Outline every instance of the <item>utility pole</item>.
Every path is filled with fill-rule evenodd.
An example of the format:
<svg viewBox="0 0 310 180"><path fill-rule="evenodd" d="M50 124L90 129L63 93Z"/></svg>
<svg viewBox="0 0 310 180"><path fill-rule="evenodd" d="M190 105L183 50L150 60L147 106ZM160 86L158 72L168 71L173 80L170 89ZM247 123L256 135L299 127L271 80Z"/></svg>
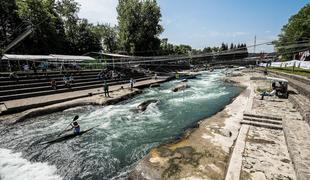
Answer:
<svg viewBox="0 0 310 180"><path fill-rule="evenodd" d="M256 50L256 34L254 37L254 49L253 53L255 54Z"/></svg>

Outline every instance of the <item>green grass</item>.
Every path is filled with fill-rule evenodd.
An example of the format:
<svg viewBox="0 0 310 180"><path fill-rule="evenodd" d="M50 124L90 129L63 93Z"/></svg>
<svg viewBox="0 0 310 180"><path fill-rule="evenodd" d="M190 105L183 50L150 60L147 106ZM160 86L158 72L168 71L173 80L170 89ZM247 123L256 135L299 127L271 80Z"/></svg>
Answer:
<svg viewBox="0 0 310 180"><path fill-rule="evenodd" d="M286 73L291 74L299 75L304 76L310 77L310 70L306 69L304 69L296 67L295 67L293 72L293 67L268 67L268 70L272 70Z"/></svg>

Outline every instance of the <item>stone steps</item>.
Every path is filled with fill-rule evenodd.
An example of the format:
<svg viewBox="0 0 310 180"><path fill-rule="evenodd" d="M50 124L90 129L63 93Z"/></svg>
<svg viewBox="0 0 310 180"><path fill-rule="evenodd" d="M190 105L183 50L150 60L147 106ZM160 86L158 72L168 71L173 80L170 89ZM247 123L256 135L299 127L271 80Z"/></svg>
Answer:
<svg viewBox="0 0 310 180"><path fill-rule="evenodd" d="M36 75L32 74L31 76L27 77L23 76L18 78L21 83L24 80L30 80L34 81L40 79L44 79L48 78L49 79L61 78L66 74L62 74L58 73L59 74L53 74L45 76L41 75ZM100 71L96 71L94 72L82 72L78 74L76 73L72 73L73 78L74 77L81 76L86 76L91 75L96 76L99 72ZM16 83L16 81L12 80L7 77L3 78L1 78L0 81L2 83ZM71 74L69 73L68 73L69 75Z"/></svg>
<svg viewBox="0 0 310 180"><path fill-rule="evenodd" d="M271 119L272 120L282 121L282 118L277 117L268 115L269 116L265 115L254 114L247 112L245 112L244 115L245 116L259 118Z"/></svg>
<svg viewBox="0 0 310 180"><path fill-rule="evenodd" d="M102 87L103 89L103 85L102 82L99 82L99 83L84 85L86 84L80 84L79 86L70 88L71 89L65 88L54 90L45 90L34 92L29 92L17 94L12 94L0 96L0 101L6 101L24 98L35 97L39 96L48 95L66 92L83 90L87 89L98 88ZM128 80L122 80L114 82L109 83L110 86L119 84L128 83ZM151 79L151 77L146 77L142 78L136 79L137 82L143 80Z"/></svg>
<svg viewBox="0 0 310 180"><path fill-rule="evenodd" d="M293 94L289 96L289 100L293 103L296 108L301 114L302 115L304 120L310 124L310 102L308 98L307 97L300 94Z"/></svg>
<svg viewBox="0 0 310 180"><path fill-rule="evenodd" d="M244 113L243 118L243 120L239 123L244 124L259 127L267 128L272 129L281 130L283 129L282 124L282 118L277 117L273 116L261 115L250 113Z"/></svg>
<svg viewBox="0 0 310 180"><path fill-rule="evenodd" d="M243 120L239 123L244 124L245 124L253 126L266 128L270 129L283 130L283 127L281 125L277 125L268 123L263 123L251 121Z"/></svg>
<svg viewBox="0 0 310 180"><path fill-rule="evenodd" d="M50 82L45 80L44 82L35 82L24 84L8 85L4 86L0 86L0 91L6 90L19 89L26 88L35 87L50 86ZM74 82L78 83L83 82L87 82L95 80L98 80L96 75L96 77L92 77L88 78L88 77L81 79L74 79ZM54 80L58 83L56 84L59 85L63 84L63 82L62 78L60 79L56 79Z"/></svg>
<svg viewBox="0 0 310 180"><path fill-rule="evenodd" d="M271 124L282 125L282 122L278 120L273 120L260 118L256 118L244 117L243 120L251 121L256 122L267 123Z"/></svg>

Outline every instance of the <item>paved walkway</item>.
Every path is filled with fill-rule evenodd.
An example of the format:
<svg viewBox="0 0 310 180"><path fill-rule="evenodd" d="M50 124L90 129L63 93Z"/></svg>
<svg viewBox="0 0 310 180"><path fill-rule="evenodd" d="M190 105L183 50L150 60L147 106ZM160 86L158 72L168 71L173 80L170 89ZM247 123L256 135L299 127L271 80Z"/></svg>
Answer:
<svg viewBox="0 0 310 180"><path fill-rule="evenodd" d="M31 107L39 107L54 104L61 102L89 96L90 93L94 95L97 94L103 93L103 87L101 88L97 88L85 90L68 92L50 95L49 95L27 98L15 100L5 101L4 103L7 109L13 109L11 108L17 109L19 108L24 110L28 109ZM133 87L137 87L151 84L155 83L159 83L164 81L168 78L166 77L161 77L156 80L152 79L140 81L135 83ZM109 88L110 91L114 91L121 88L122 85L125 89L130 87L129 83L125 83L127 84L123 84L111 86ZM28 107L25 109L23 109L23 107Z"/></svg>
<svg viewBox="0 0 310 180"><path fill-rule="evenodd" d="M301 115L289 99L280 99L276 97L267 97L263 100L260 100L259 92L256 91L253 100L253 105L251 111L247 110L246 111L259 116L282 118L283 130L277 130L259 126L260 125L242 125L231 158L229 167L225 178L231 180L248 179L291 179L306 180L310 179L310 140L310 128L306 121L303 121ZM263 81L256 80L258 81L253 81L255 90L260 89L266 89L270 88L270 84Z"/></svg>

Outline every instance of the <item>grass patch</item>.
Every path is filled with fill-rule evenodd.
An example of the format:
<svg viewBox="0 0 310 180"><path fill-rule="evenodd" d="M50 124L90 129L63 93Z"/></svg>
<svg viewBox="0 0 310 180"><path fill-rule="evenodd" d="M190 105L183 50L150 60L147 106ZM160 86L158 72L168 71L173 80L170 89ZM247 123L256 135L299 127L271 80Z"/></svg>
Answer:
<svg viewBox="0 0 310 180"><path fill-rule="evenodd" d="M290 74L300 75L303 76L310 77L310 70L308 69L304 69L296 67L295 67L293 72L293 67L268 67L268 70L278 71L280 72L284 72Z"/></svg>

